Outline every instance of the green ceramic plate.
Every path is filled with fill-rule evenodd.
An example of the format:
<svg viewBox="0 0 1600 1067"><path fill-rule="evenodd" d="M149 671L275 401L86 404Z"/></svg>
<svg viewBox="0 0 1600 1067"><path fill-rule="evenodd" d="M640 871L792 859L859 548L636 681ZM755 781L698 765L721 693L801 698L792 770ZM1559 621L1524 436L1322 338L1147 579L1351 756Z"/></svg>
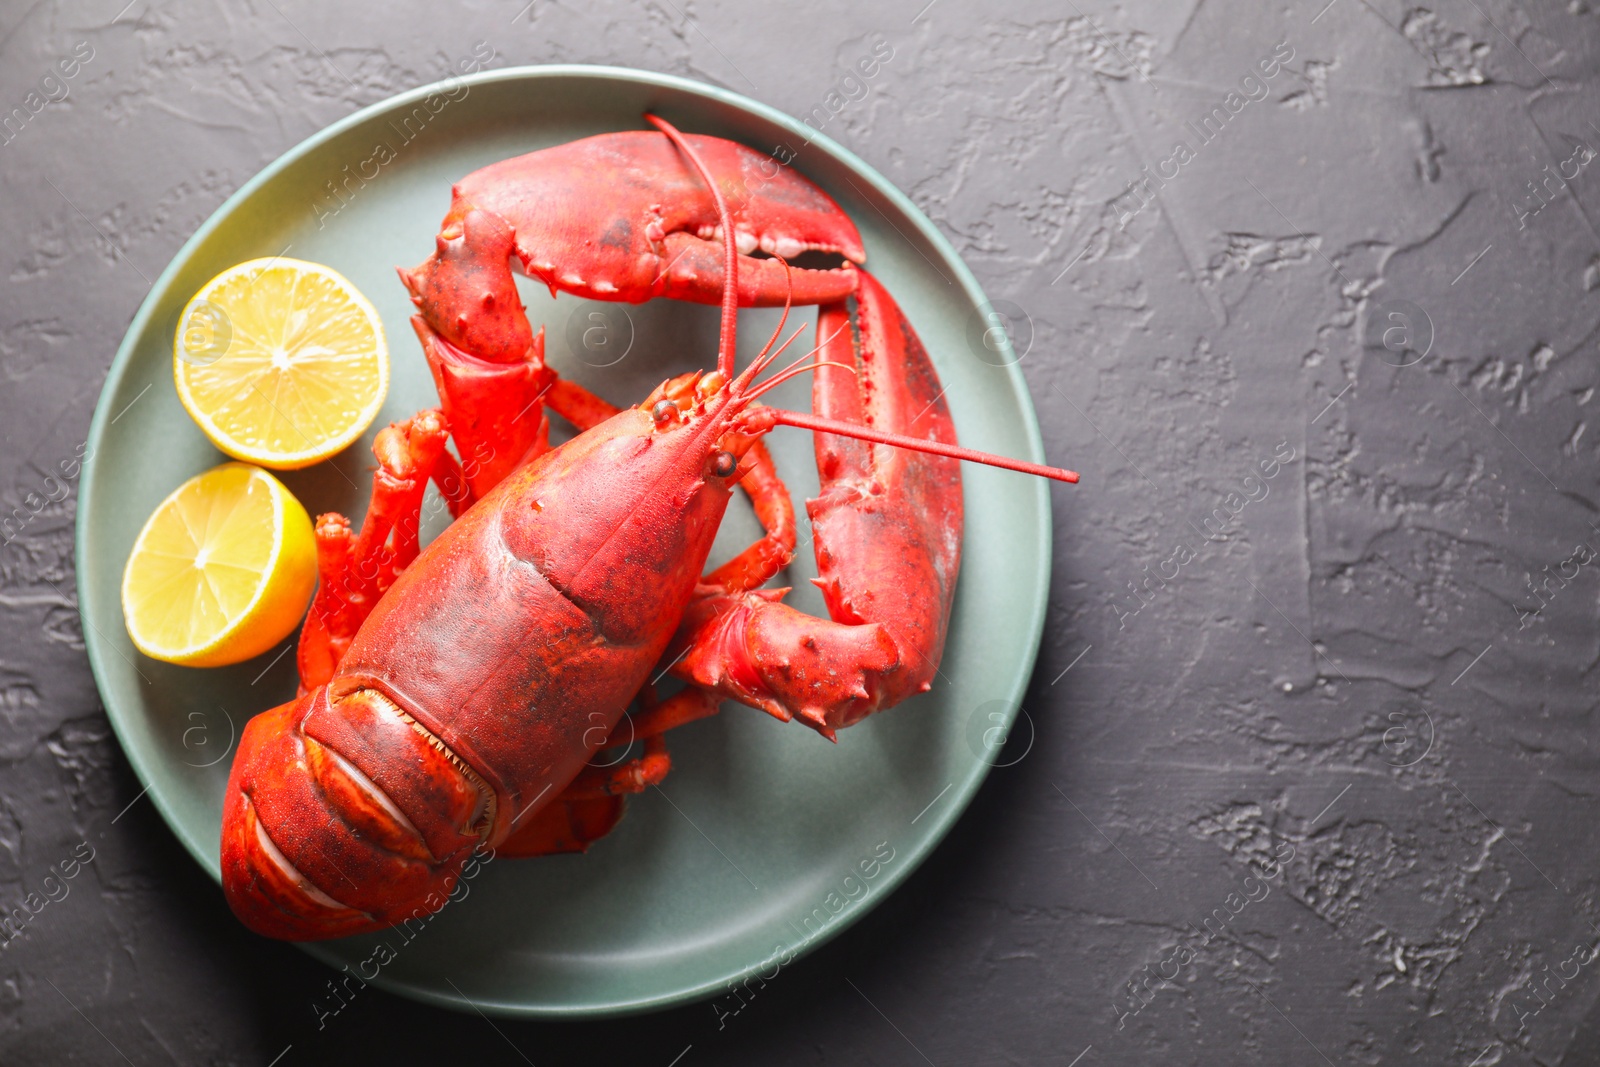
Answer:
<svg viewBox="0 0 1600 1067"><path fill-rule="evenodd" d="M993 763L1015 759L1025 738L999 752L1034 663L1045 608L1050 560L1049 497L1041 480L967 464L965 555L946 654L933 691L843 733L835 747L804 728L736 707L673 734L674 770L662 789L633 800L620 828L585 855L493 863L413 939L393 933L311 946L311 953L394 992L441 1005L532 1017L616 1016L715 996L839 934L896 887L947 833ZM907 198L852 154L787 116L732 93L670 76L623 69L564 66L489 71L446 87L422 88L352 115L289 151L228 200L184 247L153 287L117 353L94 418L78 516L77 569L89 656L110 719L151 800L196 860L217 878L221 803L233 744L249 716L293 696L295 672L286 647L230 669L183 669L144 659L131 645L120 616L119 578L139 527L161 499L185 479L223 460L179 406L169 365L176 317L189 297L216 272L245 259L282 254L329 264L358 284L381 312L393 354L393 385L375 428L437 401L408 319L412 309L393 269L426 258L456 179L502 158L605 131L643 128L641 113L655 110L683 128L795 154L791 164L830 193L861 227L872 269L894 294L934 355L963 444L1043 461L1035 414L1005 337L986 329L983 293L950 246ZM531 318L547 325L549 359L565 374L622 403L634 401L669 374L715 364L716 309L660 301L641 307L593 304L525 286ZM372 434L330 462L283 478L311 512L364 510ZM817 491L808 435L781 428L770 440L797 500ZM804 547L791 572L795 603L821 614L813 561ZM724 557L758 535L750 510L736 503L717 545ZM744 361L772 329L775 311L741 315ZM808 385L795 381L777 402L807 409Z"/></svg>

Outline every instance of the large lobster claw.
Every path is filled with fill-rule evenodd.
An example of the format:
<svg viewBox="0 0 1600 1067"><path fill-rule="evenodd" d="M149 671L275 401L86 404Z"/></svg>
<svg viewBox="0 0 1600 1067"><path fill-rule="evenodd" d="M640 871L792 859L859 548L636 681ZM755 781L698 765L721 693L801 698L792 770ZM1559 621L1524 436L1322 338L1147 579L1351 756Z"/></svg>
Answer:
<svg viewBox="0 0 1600 1067"><path fill-rule="evenodd" d="M685 613L673 673L720 696L766 710L784 721L795 717L827 736L930 687L942 654L960 560L963 502L959 461L826 433L814 438L821 492L807 503L827 619L813 618L782 602L783 590L723 591L708 587ZM813 410L819 416L950 446L958 443L943 389L926 349L888 290L861 270L854 325L846 301L828 304L819 313L818 332L825 340L813 384Z"/></svg>
<svg viewBox="0 0 1600 1067"><path fill-rule="evenodd" d="M457 183L434 256L401 276L433 331L471 355L496 363L521 360L532 337L521 315L507 260L512 253L526 273L551 288L592 299L638 303L661 296L714 305L722 299L724 268L717 209L711 192L663 133L631 131L596 136L502 161L475 172ZM687 137L717 180L730 207L741 259L738 281L740 306L814 304L840 300L856 291L857 274L848 264L826 269L785 268L783 262L809 251L833 253L857 264L866 256L855 225L826 194L790 169L745 146L717 137Z"/></svg>

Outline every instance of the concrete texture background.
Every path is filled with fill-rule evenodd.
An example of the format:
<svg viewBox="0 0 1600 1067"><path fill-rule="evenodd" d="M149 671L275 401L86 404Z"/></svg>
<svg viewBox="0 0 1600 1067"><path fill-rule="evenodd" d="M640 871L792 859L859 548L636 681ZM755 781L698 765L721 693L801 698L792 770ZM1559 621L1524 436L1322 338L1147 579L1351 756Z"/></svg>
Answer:
<svg viewBox="0 0 1600 1067"><path fill-rule="evenodd" d="M29 518L0 549L0 905L55 884L54 899L0 955L0 1059L6 1063L279 1064L415 1062L709 1064L1586 1064L1600 1060L1600 882L1595 871L1600 789L1590 688L1599 653L1594 413L1600 266L1597 76L1600 16L1587 2L1359 0L1014 3L1004 12L962 0L884 4L397 2L369 12L299 0L13 2L0 5L0 112L64 90L0 144L0 497ZM299 139L364 105L442 75L483 40L499 65L564 61L633 65L721 83L799 116L822 106L826 130L905 189L956 244L994 300L1009 302L1050 459L1085 471L1083 486L1058 489L1051 615L1016 746L936 856L864 922L721 1017L709 1004L606 1025L524 1025L422 1008L370 989L319 1030L313 1010L328 973L294 949L248 936L148 805L111 735L87 668L72 592L73 486L45 479L83 440L106 367L150 280L223 198ZM829 96L877 33L895 54L858 100ZM81 47L71 79L40 82Z"/></svg>

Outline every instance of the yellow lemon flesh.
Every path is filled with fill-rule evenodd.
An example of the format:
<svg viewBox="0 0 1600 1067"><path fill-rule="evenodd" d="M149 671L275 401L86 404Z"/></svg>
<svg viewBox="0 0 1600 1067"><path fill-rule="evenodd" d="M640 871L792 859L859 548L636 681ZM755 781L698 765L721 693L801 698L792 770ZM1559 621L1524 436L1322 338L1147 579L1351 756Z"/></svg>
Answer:
<svg viewBox="0 0 1600 1067"><path fill-rule="evenodd" d="M388 348L377 312L362 294L338 272L321 265L280 257L247 261L220 273L198 292L180 315L174 346L174 375L180 401L213 443L229 456L276 469L298 469L329 457L355 441L373 421L383 401L389 378Z"/></svg>
<svg viewBox="0 0 1600 1067"><path fill-rule="evenodd" d="M122 601L126 625L137 649L162 661L191 666L217 666L240 662L267 651L294 630L304 614L317 580L315 538L309 514L293 495L270 473L244 463L228 463L190 479L164 500L147 521L135 543L123 576Z"/></svg>

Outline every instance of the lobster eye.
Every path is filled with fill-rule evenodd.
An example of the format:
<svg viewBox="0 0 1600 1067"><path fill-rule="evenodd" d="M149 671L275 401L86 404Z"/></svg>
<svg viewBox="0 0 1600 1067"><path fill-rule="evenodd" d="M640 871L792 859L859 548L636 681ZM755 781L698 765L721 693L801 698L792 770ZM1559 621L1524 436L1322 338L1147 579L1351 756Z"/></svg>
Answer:
<svg viewBox="0 0 1600 1067"><path fill-rule="evenodd" d="M725 478L731 476L737 468L738 460L733 454L727 451L718 451L714 456L712 462L712 470L716 476Z"/></svg>
<svg viewBox="0 0 1600 1067"><path fill-rule="evenodd" d="M679 414L679 410L676 404L668 399L661 399L651 408L651 415L656 426L663 429L675 422Z"/></svg>

